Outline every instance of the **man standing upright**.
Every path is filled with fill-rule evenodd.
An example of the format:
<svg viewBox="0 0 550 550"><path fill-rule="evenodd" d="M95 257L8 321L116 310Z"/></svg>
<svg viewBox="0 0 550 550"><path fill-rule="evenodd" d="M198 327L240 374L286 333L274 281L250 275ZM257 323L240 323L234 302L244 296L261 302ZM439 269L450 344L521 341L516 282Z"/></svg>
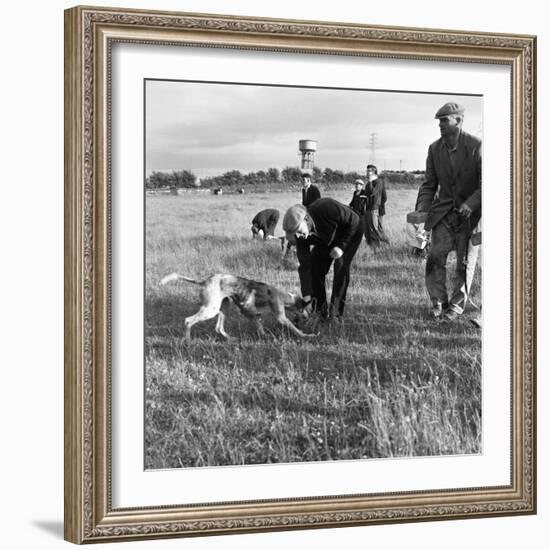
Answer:
<svg viewBox="0 0 550 550"><path fill-rule="evenodd" d="M368 202L365 214L365 237L368 244L376 248L380 246L382 242L387 243L389 240L385 233L382 220L386 212L385 207L387 200L387 195L384 182L378 178L378 171L375 165L369 164L366 169L367 179L366 189L369 196Z"/></svg>
<svg viewBox="0 0 550 550"><path fill-rule="evenodd" d="M321 196L319 189L314 185L312 183L312 176L311 172L307 170L303 170L301 174L302 180L302 204L307 207L316 200L320 198Z"/></svg>
<svg viewBox="0 0 550 550"><path fill-rule="evenodd" d="M431 246L427 260L425 277L427 290L432 303L432 314L437 320L453 321L462 313L467 302L469 289L466 276L468 269L475 265L477 250L468 252L471 235L481 216L481 140L462 130L465 109L460 105L452 102L444 105L438 110L435 116L438 120L441 137L429 146L427 159L425 180L419 189L416 207L417 212L428 212L424 229L432 231ZM456 250L457 256L456 275L449 293L446 284L446 264L448 255L451 250Z"/></svg>

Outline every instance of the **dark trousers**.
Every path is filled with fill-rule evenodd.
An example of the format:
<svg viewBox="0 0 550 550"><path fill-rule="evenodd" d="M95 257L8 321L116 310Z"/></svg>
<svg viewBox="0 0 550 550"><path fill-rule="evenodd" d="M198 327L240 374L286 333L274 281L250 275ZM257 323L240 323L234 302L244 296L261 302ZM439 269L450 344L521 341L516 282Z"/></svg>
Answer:
<svg viewBox="0 0 550 550"><path fill-rule="evenodd" d="M311 248L298 240L297 253L300 265L299 272L303 297L309 295L316 301L316 310L323 314L328 314L328 308L326 290L326 276L333 262L334 264L334 273L331 300L331 309L334 314L343 315L350 278L350 266L363 237L363 229L360 224L345 250L342 257L334 261L329 256L331 248L323 245L315 245Z"/></svg>
<svg viewBox="0 0 550 550"><path fill-rule="evenodd" d="M383 216L379 216L378 210L367 210L363 216L364 229L365 233L365 237L367 244L375 248L380 246L382 242L388 243L389 240L385 233L383 226L382 219Z"/></svg>

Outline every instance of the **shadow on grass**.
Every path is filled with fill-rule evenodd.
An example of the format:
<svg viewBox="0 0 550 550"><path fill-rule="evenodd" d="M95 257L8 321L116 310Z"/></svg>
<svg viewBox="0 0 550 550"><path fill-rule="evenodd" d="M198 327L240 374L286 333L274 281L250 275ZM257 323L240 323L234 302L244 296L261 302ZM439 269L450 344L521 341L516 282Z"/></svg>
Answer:
<svg viewBox="0 0 550 550"><path fill-rule="evenodd" d="M145 315L146 323L145 335L147 343L153 340L164 339L183 340L185 336L184 319L196 313L200 306L200 299L196 291L197 297L177 296L169 295L146 299ZM253 324L242 315L236 306L231 303L229 315L225 318L225 328L229 335L238 339L247 338L256 340L260 339ZM226 342L221 336L217 335L215 331L216 317L194 325L191 330L192 339L211 339ZM269 338L286 338L289 334L289 330L277 324L272 315L268 313L262 321Z"/></svg>
<svg viewBox="0 0 550 550"><path fill-rule="evenodd" d="M470 322L467 314L452 324L439 323L431 319L428 308L394 305L348 305L345 318L341 321L321 322L309 322L298 324L304 332L317 334L317 338L304 340L290 335L288 329L280 326L269 313L264 316L263 323L267 333L267 337L260 337L253 326L239 311L235 306L231 306L225 323L226 331L237 340L237 345L232 341L228 342L215 333L215 318L195 325L191 333L191 343L196 341L217 342L229 349L248 341L254 346L270 345L277 346L285 342L292 342L307 349L328 346L343 347L355 344L362 346L363 354L376 345L399 349L406 348L410 350L427 348L436 351L446 351L452 348L476 348L481 345L480 332ZM165 352L181 346L188 347L185 341L184 319L198 311L198 298L172 294L157 296L146 301L146 348L148 352L155 350Z"/></svg>
<svg viewBox="0 0 550 550"><path fill-rule="evenodd" d="M364 376L366 371L377 372L381 381L387 381L397 371L413 373L417 376L437 370L441 374L452 372L459 376L453 369L464 367L480 360L476 355L461 354L464 344L459 344L451 349L444 338L437 340L433 335L426 339L426 348L422 342L400 343L389 355L386 346L372 346L371 352L367 346L341 342L331 342L327 339L309 340L305 343L289 339L243 339L234 343L212 338L194 338L188 342L184 339L154 336L148 343L147 356L151 361L159 359L169 365L206 365L206 368L241 369L253 377L259 375L272 377L271 383L277 383L282 371L298 369L305 380L316 381L338 377L348 379Z"/></svg>

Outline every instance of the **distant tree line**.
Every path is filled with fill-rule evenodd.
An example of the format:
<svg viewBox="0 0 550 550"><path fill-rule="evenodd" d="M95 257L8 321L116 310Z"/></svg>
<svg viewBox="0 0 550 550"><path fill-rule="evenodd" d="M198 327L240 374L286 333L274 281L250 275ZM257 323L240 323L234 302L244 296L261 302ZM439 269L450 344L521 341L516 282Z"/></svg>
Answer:
<svg viewBox="0 0 550 550"><path fill-rule="evenodd" d="M393 184L411 186L418 186L423 180L425 172L421 170L408 171L400 170L386 170L381 173L381 177L384 178L385 182Z"/></svg>
<svg viewBox="0 0 550 550"><path fill-rule="evenodd" d="M238 170L234 170L226 172L219 176L209 177L201 179L201 185L208 188L229 187L245 187L249 185L259 185L276 184L281 183L281 172L276 168L269 168L267 171L261 170L255 172L243 173Z"/></svg>
<svg viewBox="0 0 550 550"><path fill-rule="evenodd" d="M255 172L251 172L244 174L237 170L230 171L218 176L202 179L201 185L208 188L215 187L245 187L248 185L275 185L279 184L284 186L301 184L301 169L297 167L285 167L284 169L270 168L266 171L262 170ZM361 176L356 172L349 172L345 173L340 170L335 170L328 168L322 170L315 166L312 171L312 178L314 182L324 184L328 186L350 183Z"/></svg>
<svg viewBox="0 0 550 550"><path fill-rule="evenodd" d="M171 172L153 171L146 179L146 189L173 188L195 188L200 186L195 175L191 171L185 170L181 170L177 171L175 170Z"/></svg>
<svg viewBox="0 0 550 550"><path fill-rule="evenodd" d="M285 186L301 184L301 169L297 167L286 167L283 169L271 168L254 172L243 173L238 170L232 170L218 176L204 178L199 182L194 173L188 170L182 170L169 172L153 171L146 179L146 189L173 188L245 188L250 185L259 186L273 186L278 185ZM351 184L357 179L365 179L365 175L355 171L346 172L329 168L321 169L315 166L312 171L312 180L327 187ZM420 181L424 173L418 170L413 172L399 171L384 171L379 175L389 183L412 185Z"/></svg>

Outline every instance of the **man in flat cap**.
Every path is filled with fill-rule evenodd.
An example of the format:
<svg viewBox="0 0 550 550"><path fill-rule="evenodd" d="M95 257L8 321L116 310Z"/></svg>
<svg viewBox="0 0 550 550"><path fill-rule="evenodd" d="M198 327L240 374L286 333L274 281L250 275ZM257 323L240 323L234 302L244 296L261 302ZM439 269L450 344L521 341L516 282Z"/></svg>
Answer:
<svg viewBox="0 0 550 550"><path fill-rule="evenodd" d="M299 273L302 295L306 301L311 297L314 301L316 311L323 317L341 317L344 312L347 290L350 278L350 265L363 237L363 228L359 215L350 208L331 198L320 198L309 206L295 205L288 209L283 219L283 228L289 242L296 245L297 255L299 262ZM330 310L327 303L325 280L327 273L334 262L334 274Z"/></svg>
<svg viewBox="0 0 550 550"><path fill-rule="evenodd" d="M301 174L302 182L302 204L307 207L316 200L320 198L321 196L319 188L312 184L312 173L308 170L302 170Z"/></svg>
<svg viewBox="0 0 550 550"><path fill-rule="evenodd" d="M477 255L477 247L474 253L468 252L471 235L481 216L481 141L463 130L464 108L457 103L451 102L442 106L434 116L438 119L441 137L429 146L426 167L425 180L419 189L416 206L417 212L426 212L427 216L424 227L426 231L432 231L431 246L427 259L425 276L426 286L432 305L432 314L435 319L448 322L453 321L462 313L467 302L469 289L466 275L468 271L473 272ZM446 266L448 254L452 250L456 250L457 257L456 272L451 289L447 289Z"/></svg>
<svg viewBox="0 0 550 550"><path fill-rule="evenodd" d="M354 192L351 199L349 206L353 210L360 216L362 217L366 210L369 197L365 188L365 182L361 179L356 179L354 183Z"/></svg>

